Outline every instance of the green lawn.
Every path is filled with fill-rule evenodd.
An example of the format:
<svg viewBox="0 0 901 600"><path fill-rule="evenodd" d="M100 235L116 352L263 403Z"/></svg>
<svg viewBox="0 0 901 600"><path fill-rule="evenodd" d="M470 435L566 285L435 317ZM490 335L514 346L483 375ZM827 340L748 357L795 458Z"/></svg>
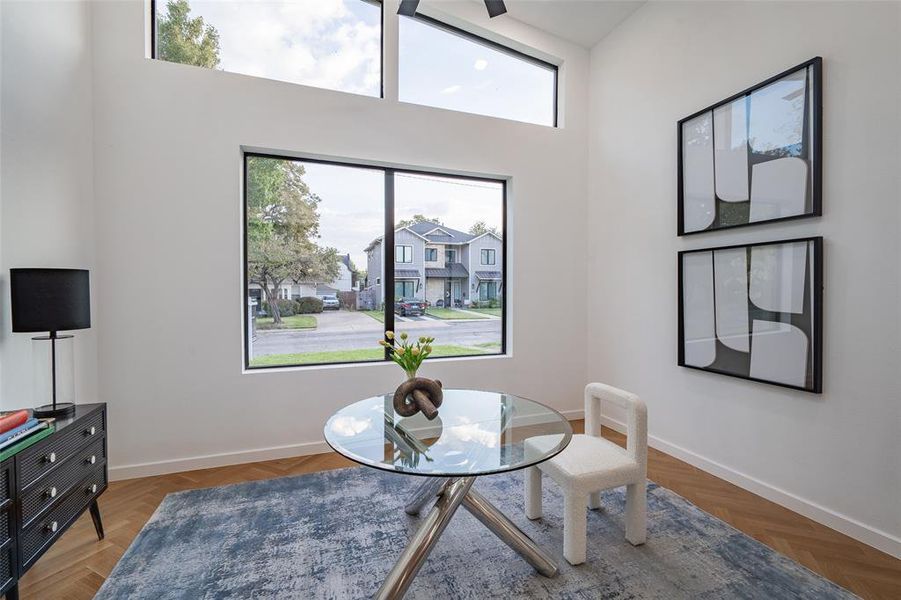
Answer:
<svg viewBox="0 0 901 600"><path fill-rule="evenodd" d="M282 324L278 326L274 325L272 317L256 318L256 328L259 330L284 329L313 329L317 327L317 318L311 315L295 315L282 318Z"/></svg>
<svg viewBox="0 0 901 600"><path fill-rule="evenodd" d="M384 315L383 311L371 310L358 311L365 314L380 322L384 322Z"/></svg>
<svg viewBox="0 0 901 600"><path fill-rule="evenodd" d="M427 315L441 319L448 320L471 319L483 319L487 317L475 315L465 311L443 308L433 307L426 310Z"/></svg>
<svg viewBox="0 0 901 600"><path fill-rule="evenodd" d="M252 359L250 365L254 367L265 366L288 366L326 363L380 360L384 357L384 351L380 348L369 348L365 349L305 353L265 355ZM438 357L484 354L489 352L456 345L440 345L434 346L431 356Z"/></svg>
<svg viewBox="0 0 901 600"><path fill-rule="evenodd" d="M501 317L502 315L502 308L470 308L469 311L474 312L486 314L494 316Z"/></svg>

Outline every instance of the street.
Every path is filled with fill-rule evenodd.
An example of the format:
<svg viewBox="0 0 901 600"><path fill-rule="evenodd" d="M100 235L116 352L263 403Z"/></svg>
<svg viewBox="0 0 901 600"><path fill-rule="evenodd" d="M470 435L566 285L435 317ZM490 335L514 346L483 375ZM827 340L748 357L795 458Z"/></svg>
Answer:
<svg viewBox="0 0 901 600"><path fill-rule="evenodd" d="M337 311L317 314L318 326L316 330L276 330L258 331L256 338L251 344L253 357L276 354L300 353L375 348L382 337L382 323L363 313L346 311ZM499 348L501 337L502 318L491 318L468 320L445 320L427 317L396 317L395 329L397 333L406 332L416 338L427 335L436 338L435 345L448 345L475 346L479 344L497 343Z"/></svg>

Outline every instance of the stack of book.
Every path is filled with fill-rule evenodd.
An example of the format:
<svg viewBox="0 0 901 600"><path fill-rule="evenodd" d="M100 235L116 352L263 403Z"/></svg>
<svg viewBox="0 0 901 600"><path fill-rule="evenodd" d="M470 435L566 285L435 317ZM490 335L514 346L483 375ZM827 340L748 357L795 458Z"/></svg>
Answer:
<svg viewBox="0 0 901 600"><path fill-rule="evenodd" d="M9 457L49 435L53 430L52 423L54 419L37 419L31 416L30 410L20 410L15 412L0 414L0 461L4 460Z"/></svg>

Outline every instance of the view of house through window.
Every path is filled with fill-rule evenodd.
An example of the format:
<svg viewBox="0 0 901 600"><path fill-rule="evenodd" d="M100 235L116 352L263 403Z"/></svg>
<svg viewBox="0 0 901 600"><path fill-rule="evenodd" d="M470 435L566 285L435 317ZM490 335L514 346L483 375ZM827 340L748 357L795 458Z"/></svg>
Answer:
<svg viewBox="0 0 901 600"><path fill-rule="evenodd" d="M395 268L395 287L405 295L395 294L396 331L418 338L424 335L436 338L436 350L445 356L498 353L502 350L503 307L502 285L504 268L501 261L487 267L480 264L480 257L487 249L503 257L504 185L499 182L400 172L395 174L395 243L413 245L413 257L427 257L410 265L397 264Z"/></svg>
<svg viewBox="0 0 901 600"><path fill-rule="evenodd" d="M249 154L245 156L247 364L250 368L385 360L385 352L378 344L391 320L398 334L435 337L433 357L474 356L503 353L504 293L504 182ZM385 248L385 207L393 207L395 217L394 244ZM385 177L393 178L394 197L387 196ZM390 288L383 285L390 268L394 283ZM488 254L496 258L487 265L480 259Z"/></svg>
<svg viewBox="0 0 901 600"><path fill-rule="evenodd" d="M261 2L240 2L216 0L155 0L155 57L162 60L377 97L381 96L381 4L374 0L332 0L326 1L268 0Z"/></svg>

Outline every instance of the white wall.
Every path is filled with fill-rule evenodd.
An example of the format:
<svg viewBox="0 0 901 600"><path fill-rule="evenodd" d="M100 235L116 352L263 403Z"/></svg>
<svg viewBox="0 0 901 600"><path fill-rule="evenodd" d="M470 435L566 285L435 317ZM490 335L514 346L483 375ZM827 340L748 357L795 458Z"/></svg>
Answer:
<svg viewBox="0 0 901 600"><path fill-rule="evenodd" d="M509 20L495 27L565 61L561 73L566 127L555 129L340 93L145 59L144 40L145 15L143 2L107 2L94 4L94 159L98 269L102 276L98 309L100 397L109 402L111 464L114 475L121 476L321 449L323 423L337 408L369 395L393 390L403 375L395 365L313 368L242 375L240 166L242 145L508 176L512 177L510 204L512 358L445 361L428 364L424 371L449 385L506 389L564 408L580 409L585 363L547 349L547 343L584 349L585 269L575 258L585 253L585 239L577 233L585 219L588 51ZM538 318L557 302L544 282L552 266L557 278L574 282L568 308L551 319ZM487 17L477 4L458 7L487 28ZM566 237L573 243L549 247L543 239ZM386 64L396 48L388 31ZM176 462L139 468L126 467L163 461ZM193 461L187 459L211 455L227 455Z"/></svg>
<svg viewBox="0 0 901 600"><path fill-rule="evenodd" d="M640 393L649 406L650 432L658 446L768 497L896 554L901 552L901 415L899 308L899 166L901 15L898 3L665 3L646 4L594 49L591 57L590 228L588 376ZM676 237L676 121L683 117L818 54L824 58L824 217L683 238ZM819 396L677 367L676 254L678 250L808 235L825 236L824 394Z"/></svg>
<svg viewBox="0 0 901 600"><path fill-rule="evenodd" d="M92 269L93 291L96 296L97 284L94 262L92 128L91 8L84 2L2 2L0 85L0 235L0 305L0 362L3 374L0 389L0 410L35 405L32 389L32 334L11 333L8 280L10 267L67 267ZM75 332L76 400L83 403L96 400L97 380L96 329Z"/></svg>

